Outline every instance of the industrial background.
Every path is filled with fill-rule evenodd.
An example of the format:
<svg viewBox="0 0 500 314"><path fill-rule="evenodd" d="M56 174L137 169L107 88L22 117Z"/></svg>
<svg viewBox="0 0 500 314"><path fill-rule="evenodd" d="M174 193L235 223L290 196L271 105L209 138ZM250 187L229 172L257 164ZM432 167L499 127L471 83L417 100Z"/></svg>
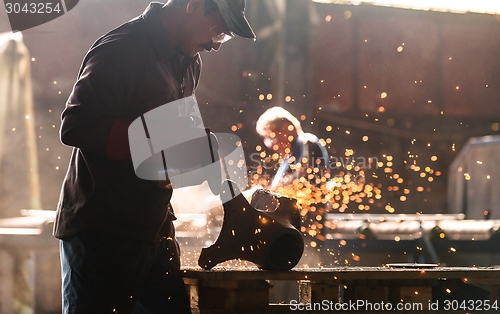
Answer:
<svg viewBox="0 0 500 314"><path fill-rule="evenodd" d="M202 53L203 67L201 83L196 93L205 125L215 132L234 133L242 139L250 180L257 165L251 154L262 156L262 140L255 131L255 122L261 113L273 106L283 106L299 118L305 131L316 134L325 144L332 160L371 160L370 168L362 169L366 186L371 186L372 196L367 193L350 194L349 202L330 202L319 220L321 233L303 228L309 255L320 255L310 262L327 265L377 265L390 262L436 262L459 266L481 265L490 266L500 263L496 241L500 215L500 172L496 163L500 158L500 104L500 14L439 12L376 6L320 3L307 0L248 0L247 16L257 35L257 42L237 38L227 43L216 53ZM144 0L83 0L68 13L50 22L19 33L12 33L5 10L0 12L0 51L0 218L19 217L22 209L55 210L71 150L59 142L60 117L86 51L98 37L143 12L149 2ZM452 226L432 224L429 228L417 218L423 214L455 214ZM33 248L7 232L0 226L0 247ZM343 230L340 214L364 214L351 219L360 223ZM50 224L42 226L45 237L39 244L30 240L33 246L51 247ZM342 164L331 169L334 174L360 173L360 169ZM371 224L378 216L390 223L384 231ZM457 229L456 220L475 219ZM57 254L57 243L52 257L38 257L52 261ZM19 258L32 267L33 255L31 259ZM405 221L418 221L417 225L404 225ZM52 279L37 280L49 286ZM16 37L14 46L6 39ZM408 214L410 218L402 218L397 214Z"/></svg>

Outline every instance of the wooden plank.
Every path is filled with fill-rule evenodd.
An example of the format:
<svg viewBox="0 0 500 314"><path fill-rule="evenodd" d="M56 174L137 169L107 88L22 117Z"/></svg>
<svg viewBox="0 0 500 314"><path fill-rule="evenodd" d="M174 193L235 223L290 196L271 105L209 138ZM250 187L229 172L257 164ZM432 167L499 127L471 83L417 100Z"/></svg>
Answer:
<svg viewBox="0 0 500 314"><path fill-rule="evenodd" d="M191 306L193 309L197 309L201 313L218 313L221 311L227 311L219 313L235 313L253 311L263 313L269 305L269 288L272 286L267 282L263 280L235 280L221 281L199 280L197 282L189 281Z"/></svg>
<svg viewBox="0 0 500 314"><path fill-rule="evenodd" d="M399 286L388 286L388 290L387 291L388 293L387 298L388 302L394 305L400 302L401 302L401 287Z"/></svg>
<svg viewBox="0 0 500 314"><path fill-rule="evenodd" d="M198 283L198 279L188 278L183 278L184 284L187 285L197 285Z"/></svg>
<svg viewBox="0 0 500 314"><path fill-rule="evenodd" d="M197 268L184 268L184 278L192 278L223 281L228 280L308 280L317 282L336 279L341 280L418 280L448 278L464 278L482 280L500 280L500 268L484 267L485 268L462 267L441 267L433 269L395 269L384 267L339 267L337 268L305 269L295 269L285 272L276 272L257 270L219 269L215 268L212 270L208 271Z"/></svg>
<svg viewBox="0 0 500 314"><path fill-rule="evenodd" d="M339 302L339 298L340 296L339 291L339 287L338 283L313 282L309 281L299 281L299 302L303 303L318 302L325 300L331 301L335 303Z"/></svg>
<svg viewBox="0 0 500 314"><path fill-rule="evenodd" d="M469 278L465 277L463 278L459 278L464 282L466 283L475 285L480 284L487 284L487 285L491 284L495 284L499 282L498 278L494 277L488 278Z"/></svg>
<svg viewBox="0 0 500 314"><path fill-rule="evenodd" d="M300 281L299 284L299 300L297 300L301 303L310 303L312 299L312 295L311 282L309 281Z"/></svg>
<svg viewBox="0 0 500 314"><path fill-rule="evenodd" d="M395 279L393 280L380 280L380 284L387 287L395 287L412 286L416 287L425 286L431 286L436 284L437 280L438 279L414 279L410 280L406 279Z"/></svg>
<svg viewBox="0 0 500 314"><path fill-rule="evenodd" d="M414 303L418 302L424 304L425 307L428 303L428 302L432 300L432 287L430 286L427 287L423 286L410 286L406 287L400 287L400 298L401 302L410 303Z"/></svg>
<svg viewBox="0 0 500 314"><path fill-rule="evenodd" d="M201 313L205 313L209 310L224 310L228 313L252 312L265 313L269 305L269 289L231 289L207 287L203 286L198 286L198 307Z"/></svg>
<svg viewBox="0 0 500 314"><path fill-rule="evenodd" d="M390 281L382 281L387 288L387 301L394 306L399 303L403 302L416 303L422 303L425 307L429 301L432 301L432 286L436 285L437 281L426 280L424 281L409 281L407 285L401 282L396 282L392 285Z"/></svg>
<svg viewBox="0 0 500 314"><path fill-rule="evenodd" d="M200 280L198 284L200 286L213 288L236 289L270 289L271 285L267 281L260 279L254 280L226 280L222 281L210 280Z"/></svg>
<svg viewBox="0 0 500 314"><path fill-rule="evenodd" d="M189 296L190 302L190 306L194 313L196 310L199 314L199 301L198 280L194 279L188 279L184 278L184 283L186 287Z"/></svg>
<svg viewBox="0 0 500 314"><path fill-rule="evenodd" d="M382 286L379 281L370 281L363 280L359 281L346 281L342 287L341 285L341 289L343 289L343 302L355 301L359 300L363 300L374 303L386 301L386 287Z"/></svg>
<svg viewBox="0 0 500 314"><path fill-rule="evenodd" d="M490 293L491 291L490 299L492 302L497 301L497 303L500 307L500 283L496 282L490 286Z"/></svg>
<svg viewBox="0 0 500 314"><path fill-rule="evenodd" d="M340 267L324 269L297 269L287 272L275 272L247 269L243 270L233 269L218 269L207 271L196 269L185 269L185 282L197 287L198 299L198 304L195 309L205 314L230 313L295 313L291 304L269 305L269 284L264 280L299 280L299 302L319 305L323 300L330 301L334 306L341 296L343 302L361 300L372 303L389 302L394 305L401 302L422 304L424 311L432 299L432 289L441 279L459 279L465 282L479 284L487 282L492 284L492 293L496 294L500 288L500 268L442 267L431 269L394 269L383 267ZM435 313L460 313L451 311L431 311ZM481 313L493 313L496 311L481 311ZM313 310L306 313L317 313ZM371 313L358 311L357 313Z"/></svg>

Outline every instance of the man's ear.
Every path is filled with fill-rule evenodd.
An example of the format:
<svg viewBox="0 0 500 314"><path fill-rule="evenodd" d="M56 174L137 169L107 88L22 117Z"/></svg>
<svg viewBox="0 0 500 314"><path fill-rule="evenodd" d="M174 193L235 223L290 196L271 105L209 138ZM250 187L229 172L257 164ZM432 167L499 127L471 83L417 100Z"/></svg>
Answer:
<svg viewBox="0 0 500 314"><path fill-rule="evenodd" d="M205 0L190 0L187 5L186 9L186 13L188 14L192 14L196 12L197 10L202 9L204 8L204 4Z"/></svg>

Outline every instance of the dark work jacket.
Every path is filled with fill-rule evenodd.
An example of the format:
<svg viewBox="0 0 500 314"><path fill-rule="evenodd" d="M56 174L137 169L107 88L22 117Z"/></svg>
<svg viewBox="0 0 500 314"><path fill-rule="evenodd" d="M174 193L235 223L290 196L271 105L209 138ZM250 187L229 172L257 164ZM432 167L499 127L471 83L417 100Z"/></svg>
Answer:
<svg viewBox="0 0 500 314"><path fill-rule="evenodd" d="M167 209L173 190L160 186L158 182L139 179L135 174L131 159L128 141L128 127L133 120L152 109L175 100L192 95L198 83L201 67L199 55L194 58L182 57L168 44L168 33L176 30L167 30L162 26L158 13L163 4L151 3L143 14L104 35L95 42L85 57L76 82L62 115L61 140L64 144L74 147L65 179L62 186L54 229L54 234L57 238L64 239L82 231L108 233L141 240L154 242L169 232L168 213ZM187 113L172 112L173 116Z"/></svg>

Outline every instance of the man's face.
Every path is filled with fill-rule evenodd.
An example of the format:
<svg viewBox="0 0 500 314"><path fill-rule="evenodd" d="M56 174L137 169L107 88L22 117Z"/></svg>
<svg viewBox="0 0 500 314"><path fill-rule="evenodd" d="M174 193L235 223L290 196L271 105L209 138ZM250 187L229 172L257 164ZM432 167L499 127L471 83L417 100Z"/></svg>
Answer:
<svg viewBox="0 0 500 314"><path fill-rule="evenodd" d="M281 123L273 123L268 126L266 135L264 138L264 142L267 147L271 149L275 152L281 155L289 154L291 149L291 142L297 137L297 132L292 124L283 122Z"/></svg>
<svg viewBox="0 0 500 314"><path fill-rule="evenodd" d="M218 12L208 12L211 14L206 14L206 8L203 0L193 0L188 4L187 11L189 14L189 23L185 23L185 27L179 48L184 55L194 57L198 53L204 51L217 51L220 47L222 43L215 43L212 39L214 35L214 31L221 30L229 32L223 21L221 14Z"/></svg>

